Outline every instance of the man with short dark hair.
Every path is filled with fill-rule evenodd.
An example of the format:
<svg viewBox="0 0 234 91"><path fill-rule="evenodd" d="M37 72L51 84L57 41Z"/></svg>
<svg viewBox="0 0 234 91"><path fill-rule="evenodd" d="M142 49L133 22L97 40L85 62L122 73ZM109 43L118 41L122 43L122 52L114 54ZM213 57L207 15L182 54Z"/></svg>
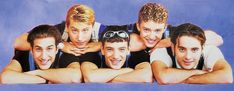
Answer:
<svg viewBox="0 0 234 91"><path fill-rule="evenodd" d="M173 84L178 83L201 84L207 84L228 83L232 83L233 81L232 71L231 67L226 60L225 60L223 55L217 46L205 45L206 38L205 37L204 31L199 27L195 25L188 23L187 23L177 26L171 37L172 47L164 48L159 48L152 52L151 57L152 68L154 75L155 78L159 84Z"/></svg>
<svg viewBox="0 0 234 91"><path fill-rule="evenodd" d="M122 30L108 30L103 33L103 35L101 39L102 45L101 52L104 56L100 63L99 61L87 62L82 63L81 68L84 77L84 81L87 82L152 82L152 75L151 68L149 63L144 61L137 63L134 67L130 66L135 62L132 62L128 61L128 57L130 54L129 43L129 39L130 41L129 35L126 31Z"/></svg>
<svg viewBox="0 0 234 91"><path fill-rule="evenodd" d="M13 59L10 63L10 64L5 67L1 73L0 81L4 84L11 84L22 83L26 84L33 83L73 83L81 82L81 79L82 75L81 75L79 63L74 61L73 62L65 63L69 65L61 64L59 64L58 60L59 54L57 54L59 50L57 46L61 41L61 35L57 29L57 28L53 27L49 25L39 25L31 30L29 33L27 40L31 46L32 58L31 57L29 52L27 51L16 51L15 55ZM57 68L60 66L67 66L64 68Z"/></svg>

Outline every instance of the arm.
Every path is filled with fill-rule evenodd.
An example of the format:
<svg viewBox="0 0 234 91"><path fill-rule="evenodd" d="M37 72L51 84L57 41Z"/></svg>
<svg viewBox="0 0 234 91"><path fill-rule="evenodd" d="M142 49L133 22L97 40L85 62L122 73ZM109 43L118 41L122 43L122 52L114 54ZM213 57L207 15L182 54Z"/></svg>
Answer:
<svg viewBox="0 0 234 91"><path fill-rule="evenodd" d="M25 50L30 50L31 46L30 45L27 41L28 33L24 33L24 34L17 38L16 39L14 43L14 48L18 50L27 51Z"/></svg>
<svg viewBox="0 0 234 91"><path fill-rule="evenodd" d="M212 72L206 73L207 74L195 75L193 76L188 78L186 81L186 83L205 84L209 84L214 83L212 84L225 83L233 83L232 69L231 68L229 64L223 59L219 60L215 63L215 64Z"/></svg>
<svg viewBox="0 0 234 91"><path fill-rule="evenodd" d="M210 30L205 30L207 31L203 31L205 32L206 40L205 44L210 45L212 45L219 46L223 44L223 40L221 36L214 32Z"/></svg>
<svg viewBox="0 0 234 91"><path fill-rule="evenodd" d="M2 84L15 84L22 83L27 84L32 83L36 84L37 83L45 83L46 81L46 80L40 77L24 73L22 73L22 69L20 65L16 60L12 60L11 63L4 68L0 76L0 80Z"/></svg>
<svg viewBox="0 0 234 91"><path fill-rule="evenodd" d="M85 83L86 82L108 82L117 76L117 75L127 73L132 71L132 69L129 69L129 68L117 70L108 68L99 68L94 64L90 62L83 62L81 66L81 69L83 73Z"/></svg>
<svg viewBox="0 0 234 91"><path fill-rule="evenodd" d="M151 67L149 63L147 62L143 62L137 65L136 66L134 71L123 74L121 74L116 77L111 81L114 82L153 82L152 75Z"/></svg>
<svg viewBox="0 0 234 91"><path fill-rule="evenodd" d="M143 42L139 36L140 35L138 35L134 33L130 34L130 50L131 52L140 51L146 48L146 47Z"/></svg>
<svg viewBox="0 0 234 91"><path fill-rule="evenodd" d="M156 60L156 62L155 60L152 64L152 68L154 76L158 83L159 84L170 84L181 83L188 78L194 75L207 73L205 71L197 70L186 70L171 68L167 67L167 65L161 61Z"/></svg>
<svg viewBox="0 0 234 91"><path fill-rule="evenodd" d="M73 62L71 63L65 68L52 69L42 70L38 70L27 72L28 74L32 74L38 76L39 76L50 81L50 82L57 83L80 83L82 78L81 72L80 70L80 66L78 62Z"/></svg>

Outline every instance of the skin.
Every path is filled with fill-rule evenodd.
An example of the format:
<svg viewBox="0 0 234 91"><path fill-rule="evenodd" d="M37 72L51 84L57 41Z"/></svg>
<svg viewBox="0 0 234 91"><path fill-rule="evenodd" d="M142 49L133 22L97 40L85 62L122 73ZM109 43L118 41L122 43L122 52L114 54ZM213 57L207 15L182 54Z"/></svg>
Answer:
<svg viewBox="0 0 234 91"><path fill-rule="evenodd" d="M113 43L107 42L106 41L102 49L101 50L102 53L105 57L105 61L106 59L105 64L106 62L107 66L113 69L120 69L124 64L126 60L126 55L130 54L129 53L129 50L127 42L115 42Z"/></svg>
<svg viewBox="0 0 234 91"><path fill-rule="evenodd" d="M54 61L55 59L55 57L58 51L55 45L55 39L52 37L47 37L49 38L44 38L36 39L34 40L34 44L32 50L33 56L36 63L39 67L41 69L49 69L49 68Z"/></svg>

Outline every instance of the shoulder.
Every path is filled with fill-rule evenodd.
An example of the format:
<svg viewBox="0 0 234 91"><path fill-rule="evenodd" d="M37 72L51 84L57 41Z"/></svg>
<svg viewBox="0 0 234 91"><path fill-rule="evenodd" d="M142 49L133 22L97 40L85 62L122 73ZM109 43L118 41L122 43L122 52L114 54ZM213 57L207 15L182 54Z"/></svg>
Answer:
<svg viewBox="0 0 234 91"><path fill-rule="evenodd" d="M169 67L172 65L172 60L170 56L169 56L166 48L158 48L154 50L151 54L150 58L150 62L153 63L155 61L162 61L164 63Z"/></svg>

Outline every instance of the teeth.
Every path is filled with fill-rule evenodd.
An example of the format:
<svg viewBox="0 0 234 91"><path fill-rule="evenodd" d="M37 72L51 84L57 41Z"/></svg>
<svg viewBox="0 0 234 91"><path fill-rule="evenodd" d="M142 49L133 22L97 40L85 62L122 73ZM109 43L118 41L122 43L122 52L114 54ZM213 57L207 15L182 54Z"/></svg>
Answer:
<svg viewBox="0 0 234 91"><path fill-rule="evenodd" d="M43 60L41 61L42 65L48 64L46 63L50 60Z"/></svg>
<svg viewBox="0 0 234 91"><path fill-rule="evenodd" d="M118 60L112 60L112 64L116 65L121 61Z"/></svg>

